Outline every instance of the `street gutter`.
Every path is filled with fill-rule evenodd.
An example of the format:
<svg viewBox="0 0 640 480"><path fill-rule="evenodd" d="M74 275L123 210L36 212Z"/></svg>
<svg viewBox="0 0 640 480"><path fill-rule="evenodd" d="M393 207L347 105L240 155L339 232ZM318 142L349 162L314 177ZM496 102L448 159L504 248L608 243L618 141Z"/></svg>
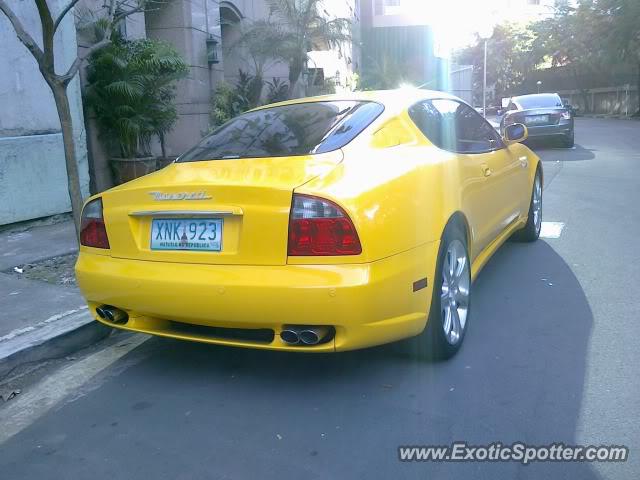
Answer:
<svg viewBox="0 0 640 480"><path fill-rule="evenodd" d="M19 366L51 359L59 358L86 347L108 336L112 330L96 321L90 315L85 305L77 308L51 317L34 325L10 332L0 338L0 379L6 376Z"/></svg>

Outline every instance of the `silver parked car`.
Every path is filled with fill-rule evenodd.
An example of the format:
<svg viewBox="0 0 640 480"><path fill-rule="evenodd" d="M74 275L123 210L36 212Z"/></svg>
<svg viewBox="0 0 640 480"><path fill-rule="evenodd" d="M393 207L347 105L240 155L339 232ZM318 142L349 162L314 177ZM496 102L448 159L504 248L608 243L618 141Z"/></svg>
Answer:
<svg viewBox="0 0 640 480"><path fill-rule="evenodd" d="M529 138L552 138L559 139L565 147L570 148L574 146L574 119L570 107L564 105L558 94L552 93L535 94L518 96L511 98L500 124L501 131L504 135L505 126L515 123L521 123L527 125Z"/></svg>

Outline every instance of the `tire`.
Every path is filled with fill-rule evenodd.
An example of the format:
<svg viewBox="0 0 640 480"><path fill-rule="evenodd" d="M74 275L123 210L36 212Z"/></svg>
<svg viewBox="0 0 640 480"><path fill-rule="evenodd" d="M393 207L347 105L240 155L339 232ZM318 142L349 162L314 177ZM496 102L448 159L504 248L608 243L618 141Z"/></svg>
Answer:
<svg viewBox="0 0 640 480"><path fill-rule="evenodd" d="M542 179L540 169L538 166L534 179L528 215L526 225L512 236L512 240L523 242L534 242L539 238L542 220Z"/></svg>
<svg viewBox="0 0 640 480"><path fill-rule="evenodd" d="M463 229L455 223L450 223L445 230L441 242L433 285L433 291L429 315L425 330L412 340L416 349L421 355L433 360L445 360L454 356L459 350L468 329L469 321L471 284L470 267L466 235ZM444 301L452 302L445 306Z"/></svg>
<svg viewBox="0 0 640 480"><path fill-rule="evenodd" d="M575 143L574 136L574 130L572 129L570 133L562 138L562 146L566 148L573 148Z"/></svg>

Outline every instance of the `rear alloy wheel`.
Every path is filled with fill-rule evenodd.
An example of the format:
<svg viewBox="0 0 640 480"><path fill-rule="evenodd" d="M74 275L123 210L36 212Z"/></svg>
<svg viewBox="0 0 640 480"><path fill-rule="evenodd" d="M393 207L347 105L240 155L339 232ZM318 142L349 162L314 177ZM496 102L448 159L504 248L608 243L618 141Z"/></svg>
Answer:
<svg viewBox="0 0 640 480"><path fill-rule="evenodd" d="M455 239L448 245L442 269L440 304L442 329L449 345L456 345L460 343L465 331L469 305L470 287L470 272L468 259L465 247L460 240Z"/></svg>
<svg viewBox="0 0 640 480"><path fill-rule="evenodd" d="M539 237L542 223L542 180L539 168L535 176L533 186L527 222L525 226L514 234L512 238L515 241L530 242L536 241Z"/></svg>
<svg viewBox="0 0 640 480"><path fill-rule="evenodd" d="M448 225L442 240L434 284L434 288L431 307L426 329L416 340L421 343L421 347L428 349L427 356L436 359L448 359L457 353L464 339L469 323L471 285L470 264L466 242L466 236L462 230L455 225Z"/></svg>

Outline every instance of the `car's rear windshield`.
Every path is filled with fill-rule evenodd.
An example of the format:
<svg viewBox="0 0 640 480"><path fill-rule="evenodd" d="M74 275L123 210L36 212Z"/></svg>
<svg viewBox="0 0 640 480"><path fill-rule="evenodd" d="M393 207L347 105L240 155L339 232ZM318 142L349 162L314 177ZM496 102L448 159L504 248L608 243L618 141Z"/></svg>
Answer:
<svg viewBox="0 0 640 480"><path fill-rule="evenodd" d="M514 100L525 110L529 109L540 108L549 108L562 107L562 103L560 97L554 94L542 94L538 95L533 95L518 97Z"/></svg>
<svg viewBox="0 0 640 480"><path fill-rule="evenodd" d="M200 161L221 159L296 156L328 152L343 147L367 127L385 108L376 102L348 101L318 101L266 108L243 114L222 125L205 138L201 142L178 159L179 162Z"/></svg>

